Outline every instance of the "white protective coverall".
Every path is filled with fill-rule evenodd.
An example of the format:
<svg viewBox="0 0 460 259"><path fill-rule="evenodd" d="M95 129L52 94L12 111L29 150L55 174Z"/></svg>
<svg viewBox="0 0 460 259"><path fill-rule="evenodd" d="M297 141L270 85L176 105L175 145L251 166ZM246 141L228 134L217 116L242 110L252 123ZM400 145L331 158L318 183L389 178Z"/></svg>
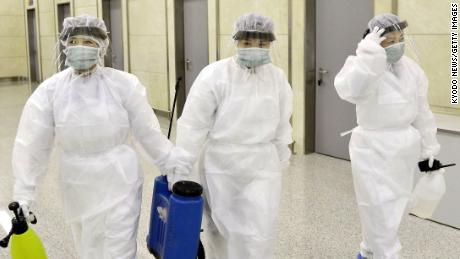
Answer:
<svg viewBox="0 0 460 259"><path fill-rule="evenodd" d="M15 179L14 200L31 201L35 199L37 185L46 172L50 153L55 140L62 150L59 163L60 181L65 217L70 222L79 258L110 259L134 258L136 254L136 238L140 212L143 177L136 154L127 143L130 132L154 162L161 168L165 165L173 146L161 132L158 121L147 101L145 89L135 76L118 70L97 66L94 72L84 75L77 75L73 68L69 68L49 78L38 87L26 103L20 122L13 152L13 170Z"/></svg>
<svg viewBox="0 0 460 259"><path fill-rule="evenodd" d="M292 91L282 71L271 63L259 66L253 70L240 66L233 57L210 64L202 70L193 85L187 99L183 113L178 122L176 147L186 152L195 161L201 150L200 170L207 204L206 213L210 221L208 242L210 250L206 257L222 259L272 259L275 246L276 226L281 189L281 170L287 166L291 153L288 146L292 141L292 128L289 121L292 111ZM187 165L177 167L176 171L191 172L192 162Z"/></svg>
<svg viewBox="0 0 460 259"><path fill-rule="evenodd" d="M374 259L396 259L401 248L397 233L400 223L405 214L413 186L413 177L418 161L437 154L440 148L436 138L437 130L434 117L427 102L428 80L419 65L411 59L404 56L390 68L386 61L386 51L376 42L365 39L358 44L356 56L349 56L335 79L335 87L341 98L356 105L358 127L353 130L349 146L356 196L361 220L363 236L362 251L363 256L369 256L372 251Z"/></svg>

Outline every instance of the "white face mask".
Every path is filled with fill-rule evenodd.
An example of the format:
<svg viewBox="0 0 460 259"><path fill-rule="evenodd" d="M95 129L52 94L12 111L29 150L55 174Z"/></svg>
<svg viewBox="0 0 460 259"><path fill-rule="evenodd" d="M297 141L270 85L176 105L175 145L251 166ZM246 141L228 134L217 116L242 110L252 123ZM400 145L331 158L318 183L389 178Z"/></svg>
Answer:
<svg viewBox="0 0 460 259"><path fill-rule="evenodd" d="M403 42L398 42L400 43L393 44L387 47L385 47L385 49L387 56L387 62L391 64L393 64L400 60L401 58L404 54L405 47L405 43Z"/></svg>
<svg viewBox="0 0 460 259"><path fill-rule="evenodd" d="M78 45L76 46L71 46L66 48L64 53L66 54L66 64L77 70L88 70L94 65L98 63L100 59L100 48L95 47L83 46Z"/></svg>
<svg viewBox="0 0 460 259"><path fill-rule="evenodd" d="M271 61L268 48L238 48L237 51L238 55L237 56L237 61L240 65L251 68L259 66L265 64L270 63Z"/></svg>

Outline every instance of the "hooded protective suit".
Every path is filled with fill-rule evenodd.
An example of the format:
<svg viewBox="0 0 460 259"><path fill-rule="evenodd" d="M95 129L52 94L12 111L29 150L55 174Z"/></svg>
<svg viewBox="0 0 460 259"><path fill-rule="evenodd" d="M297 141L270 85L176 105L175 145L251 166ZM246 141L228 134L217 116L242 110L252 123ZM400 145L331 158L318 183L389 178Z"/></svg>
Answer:
<svg viewBox="0 0 460 259"><path fill-rule="evenodd" d="M15 179L14 200L30 202L34 200L37 185L46 172L49 155L53 147L55 139L62 150L60 157L60 184L65 216L71 224L77 251L80 258L134 258L136 254L136 238L140 209L143 178L135 151L127 143L130 132L160 168L164 167L173 146L161 132L158 122L146 98L146 91L135 76L118 70L97 66L93 72L77 75L73 68L69 68L51 77L40 85L26 103L20 122L13 152L13 170Z"/></svg>
<svg viewBox="0 0 460 259"><path fill-rule="evenodd" d="M270 63L251 69L242 66L232 57L211 64L203 69L192 86L182 115L178 121L176 147L187 153L192 162L196 160L201 151L200 171L207 201L207 214L210 218L209 237L210 258L229 259L247 259L272 258L276 233L275 229L281 189L281 169L287 166L291 154L288 144L292 142L292 129L289 121L292 111L292 91L281 70ZM184 163L175 170L189 173L193 163Z"/></svg>
<svg viewBox="0 0 460 259"><path fill-rule="evenodd" d="M341 98L356 105L358 127L354 129L349 145L355 190L362 224L363 240L361 253L364 257L378 259L396 259L401 248L397 234L400 223L405 214L413 186L413 178L418 159L425 159L438 153L440 148L436 138L436 129L435 121L427 100L428 80L419 65L411 59L404 56L397 62L391 65L387 63L387 57L384 49L376 42L366 38L359 43L355 56L349 56L335 79L335 85L337 92Z"/></svg>

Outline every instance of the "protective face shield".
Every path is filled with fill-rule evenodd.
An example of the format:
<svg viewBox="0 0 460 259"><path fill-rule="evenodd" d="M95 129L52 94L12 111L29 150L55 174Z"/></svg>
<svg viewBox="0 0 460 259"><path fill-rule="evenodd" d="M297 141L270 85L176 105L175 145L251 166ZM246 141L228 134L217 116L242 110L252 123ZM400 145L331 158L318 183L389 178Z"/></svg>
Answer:
<svg viewBox="0 0 460 259"><path fill-rule="evenodd" d="M241 40L254 39L258 39L267 41L272 42L276 40L276 38L272 32L266 32L248 31L236 31L234 35L232 36L233 40L237 41Z"/></svg>
<svg viewBox="0 0 460 259"><path fill-rule="evenodd" d="M94 62L96 50L88 48L74 48L74 43L72 42L75 38L80 39L85 39L93 42L97 44L97 51L98 57L92 65L97 64L102 65L103 58L106 54L109 43L108 33L104 21L96 17L88 15L80 15L82 16L70 17L65 18L63 24L63 28L60 34L59 41L62 47L56 61L60 63L65 60L60 58L62 54L68 55L68 53L73 56L70 59L66 56L65 64L73 67L76 69L82 68L87 69L88 64ZM84 44L79 44L81 45L94 48L95 46Z"/></svg>
<svg viewBox="0 0 460 259"><path fill-rule="evenodd" d="M382 41L381 45L385 50L387 54L387 63L391 66L399 61L403 55L407 54L408 56L412 58L419 63L419 57L415 42L411 36L410 32L408 29L408 25L407 21L403 21L396 15L389 13L378 15L371 19L368 24L368 28L365 33L364 38L374 27L382 28L386 31L382 34L386 39Z"/></svg>
<svg viewBox="0 0 460 259"><path fill-rule="evenodd" d="M276 38L274 34L274 23L272 19L268 17L255 13L249 13L237 18L239 19L235 22L234 29L233 39L236 40L249 39L247 38L263 39L267 40L271 42L275 40Z"/></svg>
<svg viewBox="0 0 460 259"><path fill-rule="evenodd" d="M235 22L232 35L225 47L220 53L219 59L233 56L236 62L242 66L253 69L259 66L269 63L273 63L283 68L287 68L284 64L280 64L281 59L276 44L276 37L274 33L274 23L271 18L255 13L248 13L238 18Z"/></svg>

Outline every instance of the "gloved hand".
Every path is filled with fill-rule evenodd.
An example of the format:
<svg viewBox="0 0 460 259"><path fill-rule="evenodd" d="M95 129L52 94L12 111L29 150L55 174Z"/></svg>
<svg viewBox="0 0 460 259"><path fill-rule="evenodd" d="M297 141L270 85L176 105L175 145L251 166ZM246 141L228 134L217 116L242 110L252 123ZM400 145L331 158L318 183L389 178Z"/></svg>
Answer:
<svg viewBox="0 0 460 259"><path fill-rule="evenodd" d="M428 164L429 168L432 168L434 163L435 159L433 155L430 155L428 159Z"/></svg>
<svg viewBox="0 0 460 259"><path fill-rule="evenodd" d="M422 172L431 172L436 171L443 168L448 167L454 166L457 164L453 163L447 164L443 164L438 160L433 157L435 156L430 156L424 160L420 161L418 164L419 170Z"/></svg>
<svg viewBox="0 0 460 259"><path fill-rule="evenodd" d="M441 165L439 160L436 160L433 155L430 155L423 160L418 163L419 170L422 172L431 172L439 169ZM437 168L434 168L435 167Z"/></svg>
<svg viewBox="0 0 460 259"><path fill-rule="evenodd" d="M172 191L172 188L175 183L179 181L188 180L189 174L185 173L180 170L176 169L172 170L174 171L168 173L167 175L168 187L169 190Z"/></svg>
<svg viewBox="0 0 460 259"><path fill-rule="evenodd" d="M36 223L36 219L35 215L31 212L29 206L29 202L25 201L19 201L20 209L19 208L20 214L22 211L22 213L25 217L30 223L34 224Z"/></svg>
<svg viewBox="0 0 460 259"><path fill-rule="evenodd" d="M378 27L374 27L374 29L365 37L365 41L366 40L372 41L380 45L381 42L387 38L381 35L384 33L385 29L381 29Z"/></svg>

